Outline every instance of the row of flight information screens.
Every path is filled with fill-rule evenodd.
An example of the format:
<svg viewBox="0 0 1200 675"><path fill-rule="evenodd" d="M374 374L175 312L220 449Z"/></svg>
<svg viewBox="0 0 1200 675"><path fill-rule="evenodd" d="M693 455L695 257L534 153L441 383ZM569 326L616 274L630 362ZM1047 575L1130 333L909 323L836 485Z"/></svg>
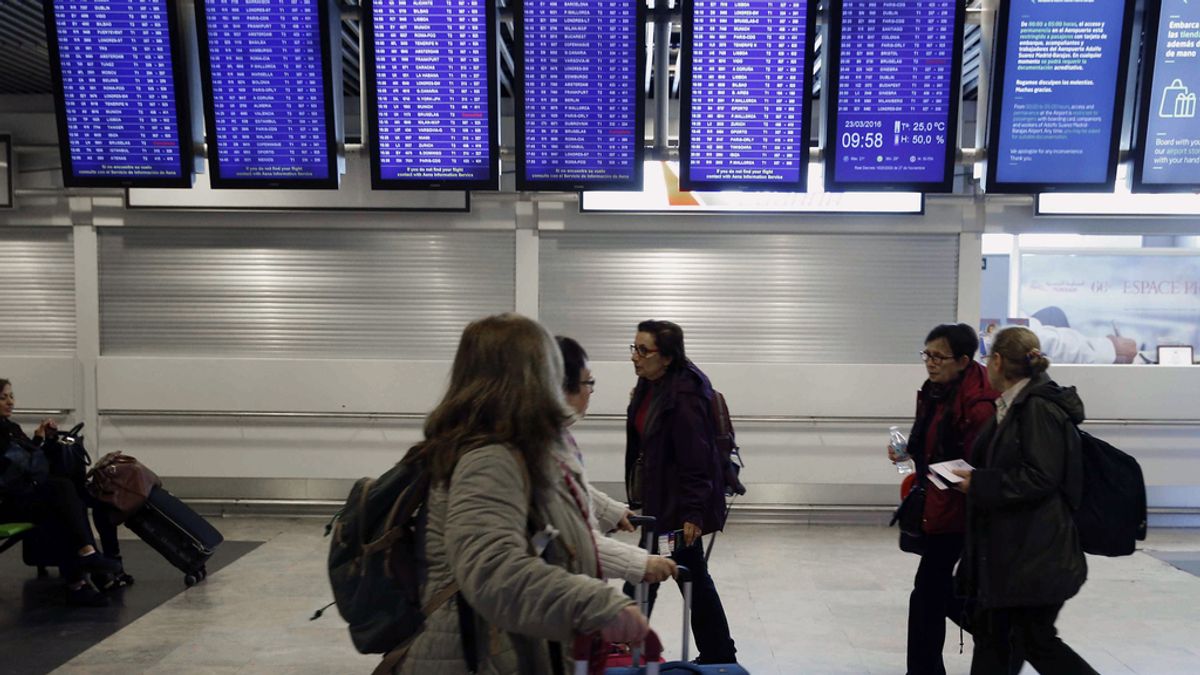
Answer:
<svg viewBox="0 0 1200 675"><path fill-rule="evenodd" d="M212 188L338 187L340 16L335 0L195 0L195 20L200 92L191 93L181 17L173 0L51 0L46 11L66 185L75 186L187 187L191 184L196 140L190 108L196 95L202 98ZM825 59L828 67L826 190L951 191L958 142L964 7L963 0L835 0L831 2ZM999 6L987 189L998 192L1111 190L1115 177L1134 0L1011 0ZM496 189L500 183L496 0L364 0L362 25L366 107L374 189ZM807 190L817 0L684 0L680 158L683 190ZM641 189L644 144L645 6L638 0L516 0L514 53L518 188L532 190ZM1197 115L1200 63L1200 1L1154 0L1148 16L1134 171L1135 191L1200 189L1200 120Z"/></svg>

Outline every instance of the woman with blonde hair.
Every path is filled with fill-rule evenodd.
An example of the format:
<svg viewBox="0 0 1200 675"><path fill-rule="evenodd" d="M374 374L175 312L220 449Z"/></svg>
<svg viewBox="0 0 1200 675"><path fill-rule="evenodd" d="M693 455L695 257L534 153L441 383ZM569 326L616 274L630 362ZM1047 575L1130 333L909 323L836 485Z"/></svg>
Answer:
<svg viewBox="0 0 1200 675"><path fill-rule="evenodd" d="M1046 373L1050 363L1041 350L1037 336L1025 327L1008 327L996 335L987 364L989 381L1002 396L996 401L996 417L983 428L973 451L974 471L955 471L963 478L960 489L967 494L968 523L965 549L958 573L959 590L977 605L972 627L975 643L971 675L1006 675L1019 671L1024 660L1040 673L1057 675L1092 674L1096 671L1058 637L1054 624L1066 600L1074 596L1086 581L1087 567L1072 513L1082 498L1082 449L1076 425L1084 421L1084 406L1073 387L1059 387Z"/></svg>
<svg viewBox="0 0 1200 675"><path fill-rule="evenodd" d="M605 584L589 522L588 501L582 478L555 460L556 445L561 442L569 414L562 392L563 368L560 352L551 334L537 322L516 314L499 314L472 323L464 330L454 362L448 390L425 424L425 441L413 449L428 460L433 480L425 529L428 578L421 591L426 603L456 582L460 592L428 616L424 631L415 638L399 672L432 675L474 672L496 675L540 675L563 672L573 639L580 635L599 634L608 641L637 642L649 631L646 620L627 597Z"/></svg>

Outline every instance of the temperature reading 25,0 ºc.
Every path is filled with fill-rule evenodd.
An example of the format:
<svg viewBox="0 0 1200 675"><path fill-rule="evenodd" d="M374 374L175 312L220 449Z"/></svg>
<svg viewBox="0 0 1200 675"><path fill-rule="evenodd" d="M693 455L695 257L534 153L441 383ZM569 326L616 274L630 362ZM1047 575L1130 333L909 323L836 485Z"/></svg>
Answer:
<svg viewBox="0 0 1200 675"><path fill-rule="evenodd" d="M882 148L884 134L880 132L863 133L859 132L846 132L841 135L841 146L844 148Z"/></svg>

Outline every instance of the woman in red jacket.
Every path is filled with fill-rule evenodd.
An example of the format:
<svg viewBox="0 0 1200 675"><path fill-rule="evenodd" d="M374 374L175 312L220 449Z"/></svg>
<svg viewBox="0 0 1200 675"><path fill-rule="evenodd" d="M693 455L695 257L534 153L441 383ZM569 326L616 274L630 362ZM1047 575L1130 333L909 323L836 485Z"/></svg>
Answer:
<svg viewBox="0 0 1200 675"><path fill-rule="evenodd" d="M995 399L1000 395L990 386L985 366L973 361L979 342L976 331L966 324L942 324L929 333L921 355L929 377L918 393L915 421L909 439L909 452L915 456L920 451L923 465L959 458L971 461L970 450L980 430L995 413ZM924 476L914 477L925 482L926 493L920 541L921 558L910 599L908 626L907 675L946 675L942 657L947 617L961 626L964 602L954 597L953 574L963 549L965 526L965 497L956 490L940 490ZM894 452L889 447L889 458L896 460Z"/></svg>

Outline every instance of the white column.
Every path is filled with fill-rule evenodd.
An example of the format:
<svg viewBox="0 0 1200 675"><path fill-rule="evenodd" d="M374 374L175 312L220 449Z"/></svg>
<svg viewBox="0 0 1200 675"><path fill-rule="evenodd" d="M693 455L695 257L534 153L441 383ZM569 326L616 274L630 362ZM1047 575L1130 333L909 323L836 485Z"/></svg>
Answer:
<svg viewBox="0 0 1200 675"><path fill-rule="evenodd" d="M76 394L78 420L86 424L85 433L94 454L100 450L99 431L97 368L100 349L99 268L97 233L92 220L92 200L88 198L72 197L70 201L71 218L73 227L76 313L76 352L78 364Z"/></svg>

